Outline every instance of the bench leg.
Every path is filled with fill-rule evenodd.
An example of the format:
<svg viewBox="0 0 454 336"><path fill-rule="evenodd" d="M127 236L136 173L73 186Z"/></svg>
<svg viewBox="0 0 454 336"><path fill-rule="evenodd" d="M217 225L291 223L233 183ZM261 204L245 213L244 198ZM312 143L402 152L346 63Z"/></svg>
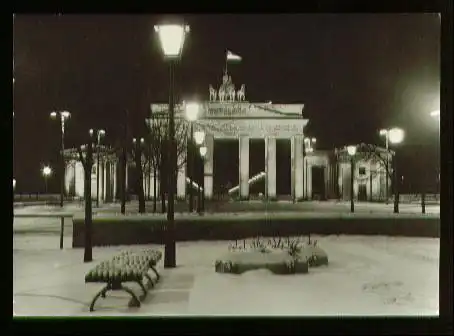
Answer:
<svg viewBox="0 0 454 336"><path fill-rule="evenodd" d="M145 273L144 276L148 281L147 286L151 288L155 287L154 286L154 282L150 275L147 273Z"/></svg>
<svg viewBox="0 0 454 336"><path fill-rule="evenodd" d="M160 278L160 276L156 269L153 265L150 265L150 267L154 273L155 273L157 277L156 282L158 282Z"/></svg>
<svg viewBox="0 0 454 336"><path fill-rule="evenodd" d="M142 281L139 280L135 281L139 284L143 291L143 295L140 297L140 301L141 299L142 301L146 298L147 294L147 290Z"/></svg>
<svg viewBox="0 0 454 336"><path fill-rule="evenodd" d="M94 310L94 305L98 298L101 296L104 298L106 293L109 289L109 285L107 285L99 292L96 295L92 301L89 308L90 312L93 312Z"/></svg>
<svg viewBox="0 0 454 336"><path fill-rule="evenodd" d="M133 299L132 302L132 306L135 307L140 307L140 301L135 294L131 289L123 285L121 285L121 289L122 289L131 295Z"/></svg>

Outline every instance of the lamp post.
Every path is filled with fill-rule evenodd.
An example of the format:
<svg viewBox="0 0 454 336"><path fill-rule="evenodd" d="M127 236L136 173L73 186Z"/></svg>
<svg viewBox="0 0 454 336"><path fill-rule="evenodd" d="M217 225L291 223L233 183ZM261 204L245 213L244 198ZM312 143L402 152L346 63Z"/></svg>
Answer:
<svg viewBox="0 0 454 336"><path fill-rule="evenodd" d="M438 182L437 187L439 193L440 191L440 186L441 170L439 165L440 165L441 158L440 137L441 136L440 131L440 110L435 110L430 113L430 115L431 117L438 120L438 156L439 154L438 163Z"/></svg>
<svg viewBox="0 0 454 336"><path fill-rule="evenodd" d="M103 138L106 134L105 130L101 129L96 130L90 129L89 132L91 137L93 137L93 135L96 135L96 166L97 164L96 171L96 206L99 207L99 189L100 173L99 175L100 169L100 148L101 138Z"/></svg>
<svg viewBox="0 0 454 336"><path fill-rule="evenodd" d="M189 191L189 212L192 213L194 209L194 201L192 183L194 180L194 155L193 157L194 134L193 127L194 121L196 121L198 116L200 107L198 103L194 102L185 103L185 111L186 117L189 122L190 126L190 140L188 144L188 166L187 164L188 170L188 174L191 181Z"/></svg>
<svg viewBox="0 0 454 336"><path fill-rule="evenodd" d="M52 170L50 166L44 166L42 169L42 173L45 183L45 192L47 195L48 191L48 179L51 175L52 174Z"/></svg>
<svg viewBox="0 0 454 336"><path fill-rule="evenodd" d="M351 145L347 147L347 152L350 158L350 166L351 170L350 183L350 210L352 214L354 211L354 183L355 161L355 157L357 150L357 146Z"/></svg>
<svg viewBox="0 0 454 336"><path fill-rule="evenodd" d="M200 198L200 203L199 214L203 214L204 210L205 194L204 196L205 183L204 179L205 177L204 170L202 170L201 189L199 196ZM202 146L199 148L199 152L203 162L204 164L205 160L207 152L207 148L206 146Z"/></svg>
<svg viewBox="0 0 454 336"><path fill-rule="evenodd" d="M394 196L394 213L399 213L399 181L397 173L397 168L396 151L394 150L395 152L393 162L394 169L393 170L393 176ZM391 128L388 132L388 136L390 144L396 145L402 142L405 136L405 132L402 129L398 128Z"/></svg>
<svg viewBox="0 0 454 336"><path fill-rule="evenodd" d="M201 146L204 142L205 138L205 133L202 131L198 131L193 134L194 140L195 138L195 143L197 146ZM201 205L201 192L200 183L198 183L198 193L197 212L200 214L202 210ZM206 155L206 148L205 146L205 151L203 157L202 155L203 149L202 151L203 146L199 148L199 153L203 160L204 155ZM204 181L204 176L202 176L202 184Z"/></svg>
<svg viewBox="0 0 454 336"><path fill-rule="evenodd" d="M63 207L64 197L65 172L65 168L64 151L65 147L64 143L65 129L65 125L66 121L70 118L71 114L67 111L54 111L50 113L50 117L53 119L59 119L61 128L61 163L60 161L61 166L60 169L61 173L60 180L61 178L60 195L60 206Z"/></svg>
<svg viewBox="0 0 454 336"><path fill-rule="evenodd" d="M312 137L313 138L306 137L303 141L303 155L304 153L303 159L303 161L305 157L305 173L306 171L305 178L305 184L304 182L305 190L305 195L306 201L309 197L308 196L308 165L307 154L309 153L313 153L316 142L316 138Z"/></svg>
<svg viewBox="0 0 454 336"><path fill-rule="evenodd" d="M385 172L386 172L385 185L386 190L385 195L386 199L385 202L387 205L389 202L389 130L387 129L382 129L379 131L379 135L385 138L386 154L386 158L385 165L386 163Z"/></svg>
<svg viewBox="0 0 454 336"><path fill-rule="evenodd" d="M141 164L141 162L142 157L138 158L138 154L142 155L142 150L140 150L140 147L143 147L145 144L145 140L142 136L138 142L136 138L132 138L134 149L134 155L136 163L139 161ZM140 181L139 187L143 189L143 179L144 175L143 170L136 167L137 171L139 171L141 175L139 175L139 183ZM141 202L142 192L138 192L140 191L138 190L135 191L140 193L139 194L139 212L141 212L140 208L142 203ZM142 210L145 211L145 209ZM143 194L145 197L144 193Z"/></svg>
<svg viewBox="0 0 454 336"><path fill-rule="evenodd" d="M163 53L165 58L169 60L170 70L169 103L169 160L169 164L168 195L169 193L167 212L167 235L165 244L164 265L167 268L176 267L176 251L174 231L174 217L175 177L177 164L176 160L175 145L174 94L174 79L173 70L175 61L180 58L186 35L189 31L189 26L180 24L162 24L154 27L158 35Z"/></svg>

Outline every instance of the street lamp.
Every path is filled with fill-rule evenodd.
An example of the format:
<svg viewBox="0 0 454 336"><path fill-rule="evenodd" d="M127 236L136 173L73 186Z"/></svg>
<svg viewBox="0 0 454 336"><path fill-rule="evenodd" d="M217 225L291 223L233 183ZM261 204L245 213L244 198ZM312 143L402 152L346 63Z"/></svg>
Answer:
<svg viewBox="0 0 454 336"><path fill-rule="evenodd" d="M386 198L385 203L388 204L389 200L389 130L387 129L382 129L379 131L379 135L385 138L386 158L386 164L385 171L386 175L385 184L386 191L385 196Z"/></svg>
<svg viewBox="0 0 454 336"><path fill-rule="evenodd" d="M172 267L176 267L176 250L174 232L174 209L175 187L175 173L177 165L175 138L174 93L174 63L181 55L186 35L189 31L189 26L180 24L161 24L154 27L159 39L164 56L169 62L170 71L169 100L169 165L170 175L169 173L168 189L169 199L168 197L167 218L168 222L167 229L168 233L165 245L164 267L168 268Z"/></svg>
<svg viewBox="0 0 454 336"><path fill-rule="evenodd" d="M303 161L305 156L309 153L313 153L316 142L316 138L312 137L313 138L305 137L303 141ZM308 161L306 158L305 163L305 173L306 171L304 184L305 190L305 196L307 200L308 198Z"/></svg>
<svg viewBox="0 0 454 336"><path fill-rule="evenodd" d="M64 195L65 173L65 168L64 151L65 147L64 144L65 126L65 122L69 119L71 115L70 112L66 111L54 111L50 113L50 117L53 119L57 119L60 121L61 131L61 168L60 166L61 173L60 180L61 178L60 195L60 206L63 207Z"/></svg>
<svg viewBox="0 0 454 336"><path fill-rule="evenodd" d="M393 172L394 199L394 213L399 213L399 190L397 174L397 169L396 150L394 154L393 165L394 165ZM405 132L402 129L398 128L392 128L390 129L389 129L387 135L388 133L389 142L394 145L396 145L402 142L405 136Z"/></svg>
<svg viewBox="0 0 454 336"><path fill-rule="evenodd" d="M204 211L205 194L205 178L204 169L203 167L202 174L201 185L199 197L200 202L199 213L200 214L202 214ZM205 146L201 146L199 149L199 153L202 159L203 164L204 163L206 158L207 152L207 147Z"/></svg>
<svg viewBox="0 0 454 336"><path fill-rule="evenodd" d="M185 113L186 117L189 122L190 126L190 141L188 144L188 174L191 182L189 192L189 212L192 213L193 211L193 202L194 204L193 196L192 183L194 179L194 163L193 150L194 138L196 134L194 134L193 127L194 121L196 121L198 117L200 107L198 103L194 102L185 103ZM199 139L200 137L200 132L196 132Z"/></svg>
<svg viewBox="0 0 454 336"><path fill-rule="evenodd" d="M198 147L199 145L199 154L201 155L202 161L204 160L204 156L206 153L202 155L203 150L200 149L205 148L205 152L207 147L202 146L204 142L205 138L205 132L203 131L197 131L193 133L195 143ZM198 193L197 211L200 214L202 210L202 192L201 187L199 182L197 189ZM201 184L204 184L204 173L202 173L202 179ZM203 185L202 188L204 188Z"/></svg>
<svg viewBox="0 0 454 336"><path fill-rule="evenodd" d="M44 166L41 171L45 181L45 192L47 195L48 191L48 179L51 175L52 174L52 170L50 166Z"/></svg>
<svg viewBox="0 0 454 336"><path fill-rule="evenodd" d="M438 146L440 146L440 110L435 110L430 113L430 115L431 117L438 120ZM438 167L438 188L440 185L440 167ZM438 166L439 166L441 158L440 154L441 154L440 148L438 148L438 153L439 157L438 162Z"/></svg>
<svg viewBox="0 0 454 336"><path fill-rule="evenodd" d="M99 175L100 167L100 148L101 138L103 138L106 134L105 130L101 129L96 130L90 129L89 131L91 138L95 133L96 135L96 157L97 155L96 162L97 166L96 171L96 206L99 207L99 189L100 173Z"/></svg>
<svg viewBox="0 0 454 336"><path fill-rule="evenodd" d="M13 178L13 192L15 190L16 184L16 179Z"/></svg>
<svg viewBox="0 0 454 336"><path fill-rule="evenodd" d="M354 210L354 171L355 171L354 167L355 163L354 159L357 151L357 146L351 145L347 147L347 152L350 158L351 175L350 178L350 210L353 214Z"/></svg>

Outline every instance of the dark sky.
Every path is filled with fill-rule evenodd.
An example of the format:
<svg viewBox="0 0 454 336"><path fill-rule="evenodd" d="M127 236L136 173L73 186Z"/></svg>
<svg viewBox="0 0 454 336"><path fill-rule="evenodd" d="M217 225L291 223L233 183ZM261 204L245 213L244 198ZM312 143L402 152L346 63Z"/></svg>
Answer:
<svg viewBox="0 0 454 336"><path fill-rule="evenodd" d="M176 70L177 99L196 96L206 99L208 84L218 85L221 79L227 48L242 56L244 62L228 67L237 86L245 82L249 102L305 103L305 117L309 119L308 134L317 137L318 146L326 149L361 142L380 143L377 131L380 127L399 126L406 130L407 136L402 148L402 156L408 164L406 174L436 165L437 123L427 115L439 106L440 74L440 21L437 14L367 14L191 15L184 17L192 29L185 46L182 60ZM90 127L101 127L107 130L107 142L113 142L119 136L126 108L130 111L131 123L139 125L145 117L149 102L165 102L168 98L168 69L163 60L153 29L160 17L147 15L65 15L61 16L39 15L16 15L14 26L14 51L16 84L14 88L15 134L15 160L14 175L18 181L18 191L35 191L43 187L39 170L42 163L51 163L55 168L57 160L59 132L56 122L49 119L49 112L54 109L67 109L73 114L68 124L66 142L68 147L81 143ZM58 192L58 183L52 187Z"/></svg>

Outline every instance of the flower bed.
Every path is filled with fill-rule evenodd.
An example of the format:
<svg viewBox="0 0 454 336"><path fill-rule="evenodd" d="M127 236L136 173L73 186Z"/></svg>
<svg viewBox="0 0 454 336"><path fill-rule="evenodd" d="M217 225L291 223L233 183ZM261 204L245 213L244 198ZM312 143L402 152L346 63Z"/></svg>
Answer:
<svg viewBox="0 0 454 336"><path fill-rule="evenodd" d="M303 238L286 238L276 237L267 240L261 237L256 237L248 241L244 240L238 244L238 240L233 244L229 244L229 252L215 262L215 271L221 273L226 273L241 274L247 271L264 268L269 270L275 274L286 274L307 273L309 266L314 267L328 264L328 257L325 251L317 246L317 241L310 241L310 236L305 243Z"/></svg>

